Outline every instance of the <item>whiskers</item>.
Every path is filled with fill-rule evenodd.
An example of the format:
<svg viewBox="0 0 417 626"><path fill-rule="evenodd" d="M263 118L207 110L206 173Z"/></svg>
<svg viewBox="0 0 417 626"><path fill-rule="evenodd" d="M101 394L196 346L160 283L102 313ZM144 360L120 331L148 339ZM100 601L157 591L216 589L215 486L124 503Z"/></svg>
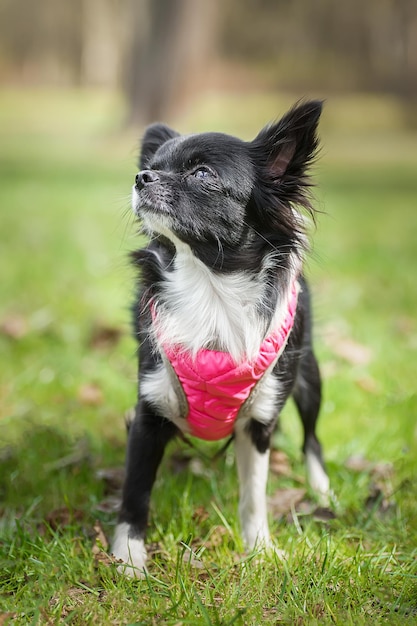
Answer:
<svg viewBox="0 0 417 626"><path fill-rule="evenodd" d="M131 196L124 196L120 199L123 201L123 205L120 209L120 224L123 229L122 235L120 239L120 246L123 247L127 245L127 242L134 238L137 234L137 229L134 228L135 223L137 223L137 218L132 210L131 203Z"/></svg>

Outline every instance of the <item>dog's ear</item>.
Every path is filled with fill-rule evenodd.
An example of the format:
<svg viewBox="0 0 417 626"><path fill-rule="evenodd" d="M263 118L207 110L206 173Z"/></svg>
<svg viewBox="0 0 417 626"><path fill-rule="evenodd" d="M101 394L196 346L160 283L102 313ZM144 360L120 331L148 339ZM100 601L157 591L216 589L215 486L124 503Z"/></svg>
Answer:
<svg viewBox="0 0 417 626"><path fill-rule="evenodd" d="M250 144L250 152L261 183L263 182L280 197L281 203L299 203L309 208L304 191L309 186L307 171L315 156L318 148L317 127L322 108L322 101L305 101L297 104L276 123L264 128Z"/></svg>
<svg viewBox="0 0 417 626"><path fill-rule="evenodd" d="M160 146L170 139L179 136L177 132L165 125L160 123L156 123L147 127L142 140L141 149L141 155L139 161L139 167L141 170L147 168L151 159Z"/></svg>

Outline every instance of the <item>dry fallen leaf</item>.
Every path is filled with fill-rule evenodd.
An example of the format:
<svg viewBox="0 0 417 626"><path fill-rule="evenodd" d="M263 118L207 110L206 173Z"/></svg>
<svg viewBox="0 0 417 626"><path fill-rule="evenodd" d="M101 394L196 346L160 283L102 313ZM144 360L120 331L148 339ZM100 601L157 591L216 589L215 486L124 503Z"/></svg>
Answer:
<svg viewBox="0 0 417 626"><path fill-rule="evenodd" d="M360 472L365 471L369 471L372 465L373 464L362 455L354 455L350 457L345 461L345 467L351 470Z"/></svg>
<svg viewBox="0 0 417 626"><path fill-rule="evenodd" d="M332 324L325 329L324 338L326 343L333 353L352 365L367 365L371 360L373 355L372 351L369 347L358 342L346 336L348 329L336 324Z"/></svg>
<svg viewBox="0 0 417 626"><path fill-rule="evenodd" d="M341 339L332 345L333 351L342 358L352 365L368 365L372 358L372 352L370 348L358 343L351 339Z"/></svg>
<svg viewBox="0 0 417 626"><path fill-rule="evenodd" d="M394 506L391 500L391 493L387 493L387 491L385 487L372 482L369 489L369 494L366 500L365 505L368 510L375 512L382 516L392 511Z"/></svg>
<svg viewBox="0 0 417 626"><path fill-rule="evenodd" d="M313 518L315 521L326 522L336 518L336 514L330 509L327 507L318 507L313 510Z"/></svg>
<svg viewBox="0 0 417 626"><path fill-rule="evenodd" d="M111 566L116 564L119 562L115 558L110 555L105 551L100 549L100 548L97 544L93 544L92 551L94 558L95 563L100 563L106 566Z"/></svg>
<svg viewBox="0 0 417 626"><path fill-rule="evenodd" d="M369 493L365 503L367 509L378 512L380 514L385 514L391 511L393 507L392 502L393 488L392 480L394 476L394 468L391 462L372 462L360 455L350 457L346 460L345 465L349 470L360 472L365 472L370 476Z"/></svg>
<svg viewBox="0 0 417 626"><path fill-rule="evenodd" d="M163 548L161 543L159 542L150 542L152 543L147 543L147 551L148 557L152 558L153 557L158 554L159 555L163 555L167 558L169 558L169 553Z"/></svg>
<svg viewBox="0 0 417 626"><path fill-rule="evenodd" d="M274 517L279 517L290 512L292 508L296 506L303 498L305 496L306 490L302 488L283 488L275 491L273 495L268 498L268 507Z"/></svg>
<svg viewBox="0 0 417 626"><path fill-rule="evenodd" d="M61 620L65 619L73 612L75 607L82 606L90 593L88 590L78 587L71 587L65 591L65 601L62 607L60 616ZM49 607L53 609L63 600L58 594L52 597L49 601ZM49 619L45 613L42 618L42 624L52 624L57 623L54 621L46 621Z"/></svg>
<svg viewBox="0 0 417 626"><path fill-rule="evenodd" d="M229 532L225 526L221 525L215 525L210 532L209 538L204 542L204 546L209 549L222 545L224 540L224 536L229 536Z"/></svg>
<svg viewBox="0 0 417 626"><path fill-rule="evenodd" d="M364 376L356 380L356 383L360 388L369 393L376 394L379 390L379 386L376 380L370 376Z"/></svg>
<svg viewBox="0 0 417 626"><path fill-rule="evenodd" d="M84 516L83 510L75 509L70 509L64 506L56 509L48 513L45 520L51 528L51 529L55 531L59 529L70 525L83 520Z"/></svg>
<svg viewBox="0 0 417 626"><path fill-rule="evenodd" d="M202 506L198 506L195 510L192 516L193 521L194 521L198 524L200 524L204 522L209 518L209 514L207 510Z"/></svg>
<svg viewBox="0 0 417 626"><path fill-rule="evenodd" d="M8 625L9 620L13 620L16 616L17 618L17 613L7 612L5 613L0 613L0 626L6 626L7 623Z"/></svg>
<svg viewBox="0 0 417 626"><path fill-rule="evenodd" d="M302 499L302 500L298 502L295 508L295 509L297 513L298 514L302 516L308 516L313 514L315 510L316 506L314 502L312 500L306 499ZM289 518L289 519L290 523L292 520L291 514Z"/></svg>
<svg viewBox="0 0 417 626"><path fill-rule="evenodd" d="M114 467L110 468L101 468L96 471L96 475L97 479L102 480L105 484L106 489L106 493L114 493L120 491L124 483L125 471L124 467Z"/></svg>
<svg viewBox="0 0 417 626"><path fill-rule="evenodd" d="M299 501L291 512L287 513L286 519L289 524L298 523L304 519L312 519L317 522L325 523L336 518L336 514L328 507L319 507L311 500L307 499L303 499ZM294 517L294 509L295 511L296 520Z"/></svg>
<svg viewBox="0 0 417 626"><path fill-rule="evenodd" d="M97 520L94 525L93 528L95 535L95 542L92 547L92 551L95 563L100 563L106 566L110 566L117 563L116 559L108 553L109 545L107 538L102 528L101 523Z"/></svg>
<svg viewBox="0 0 417 626"><path fill-rule="evenodd" d="M26 319L22 316L18 314L10 314L1 321L0 326L0 333L12 339L18 340L26 336L29 330L29 325Z"/></svg>
<svg viewBox="0 0 417 626"><path fill-rule="evenodd" d="M377 480L389 480L393 478L394 472L394 468L392 463L388 462L377 462L372 468L371 472L373 477Z"/></svg>
<svg viewBox="0 0 417 626"><path fill-rule="evenodd" d="M195 556L190 550L188 550L184 552L183 559L184 563L188 563L192 568L199 569L205 569L205 567L202 561Z"/></svg>
<svg viewBox="0 0 417 626"><path fill-rule="evenodd" d="M121 503L122 501L121 496L111 495L99 502L95 507L96 510L101 512L108 513L117 513L120 509Z"/></svg>
<svg viewBox="0 0 417 626"><path fill-rule="evenodd" d="M285 453L279 450L272 449L270 455L270 459L269 463L270 471L274 474L282 476L291 476L291 469L288 457Z"/></svg>
<svg viewBox="0 0 417 626"><path fill-rule="evenodd" d="M373 462L367 459L362 455L354 455L345 460L345 467L351 470L359 472L368 472L377 480L385 480L393 478L394 469L392 463L386 462Z"/></svg>
<svg viewBox="0 0 417 626"><path fill-rule="evenodd" d="M89 347L102 350L112 348L119 342L122 335L122 331L120 328L104 325L98 323L92 330L90 336L88 343Z"/></svg>
<svg viewBox="0 0 417 626"><path fill-rule="evenodd" d="M93 529L95 533L95 538L96 544L100 545L101 549L107 550L109 545L106 537L103 530L100 522L96 521L93 527Z"/></svg>
<svg viewBox="0 0 417 626"><path fill-rule="evenodd" d="M102 404L104 399L103 397L103 393L99 386L93 383L88 383L81 386L78 391L78 398L81 403L85 405L97 406Z"/></svg>

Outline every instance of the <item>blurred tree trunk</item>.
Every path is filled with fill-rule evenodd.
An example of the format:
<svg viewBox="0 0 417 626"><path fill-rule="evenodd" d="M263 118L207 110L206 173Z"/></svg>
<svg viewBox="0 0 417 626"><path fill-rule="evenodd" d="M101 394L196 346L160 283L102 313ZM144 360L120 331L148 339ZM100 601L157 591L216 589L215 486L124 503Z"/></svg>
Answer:
<svg viewBox="0 0 417 626"><path fill-rule="evenodd" d="M415 9L414 0L401 0L400 5L400 38L401 46L400 51L401 79L401 83L399 91L404 103L405 119L407 125L413 128L417 128L417 13Z"/></svg>
<svg viewBox="0 0 417 626"><path fill-rule="evenodd" d="M132 22L132 37L127 54L126 72L124 87L128 103L128 124L144 124L160 119L166 119L185 97L191 84L209 69L215 31L215 19L217 3L204 0L151 0L145 1L129 0L128 17Z"/></svg>
<svg viewBox="0 0 417 626"><path fill-rule="evenodd" d="M400 39L400 61L402 69L402 84L401 89L403 98L408 99L415 102L417 98L417 15L415 9L414 0L401 0L399 5Z"/></svg>
<svg viewBox="0 0 417 626"><path fill-rule="evenodd" d="M81 70L81 83L87 85L102 85L113 86L117 83L117 79L120 68L120 39L119 32L120 28L119 7L113 0L82 0L81 25L82 47Z"/></svg>

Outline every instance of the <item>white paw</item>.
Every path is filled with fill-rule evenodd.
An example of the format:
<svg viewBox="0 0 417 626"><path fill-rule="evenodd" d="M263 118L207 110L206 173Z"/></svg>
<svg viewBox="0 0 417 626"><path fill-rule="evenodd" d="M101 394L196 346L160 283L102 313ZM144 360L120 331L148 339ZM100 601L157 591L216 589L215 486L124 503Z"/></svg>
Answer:
<svg viewBox="0 0 417 626"><path fill-rule="evenodd" d="M249 550L261 550L269 547L273 545L271 539L267 523L263 520L254 519L256 520L245 520L242 531L245 547Z"/></svg>
<svg viewBox="0 0 417 626"><path fill-rule="evenodd" d="M289 555L287 554L289 553L284 550L280 548L271 540L267 546L265 546L265 552L269 555L276 555L277 558L281 561L288 561Z"/></svg>
<svg viewBox="0 0 417 626"><path fill-rule="evenodd" d="M129 537L129 524L125 523L117 524L112 549L112 555L118 560L124 561L118 567L118 572L127 576L134 578L143 578L145 574L145 566L147 555L143 539L137 539Z"/></svg>
<svg viewBox="0 0 417 626"><path fill-rule="evenodd" d="M288 561L288 553L284 550L280 549L272 539L269 536L265 537L258 537L255 544L247 547L256 554L255 562L258 563L259 562L263 563L267 559L276 556L280 562Z"/></svg>
<svg viewBox="0 0 417 626"><path fill-rule="evenodd" d="M306 461L308 480L311 487L316 494L321 506L329 506L331 497L329 479L318 457L314 452L307 450L306 453Z"/></svg>

